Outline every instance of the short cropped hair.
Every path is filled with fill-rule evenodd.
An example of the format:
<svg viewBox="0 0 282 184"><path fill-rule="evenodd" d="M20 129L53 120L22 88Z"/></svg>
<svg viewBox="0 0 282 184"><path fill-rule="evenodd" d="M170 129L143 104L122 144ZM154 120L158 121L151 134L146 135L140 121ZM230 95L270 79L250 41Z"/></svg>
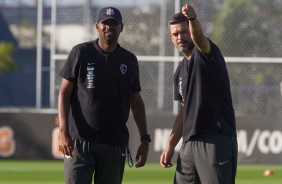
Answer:
<svg viewBox="0 0 282 184"><path fill-rule="evenodd" d="M190 23L189 22L187 18L184 14L180 13L177 13L173 15L169 18L168 25L168 26L179 23L184 22Z"/></svg>

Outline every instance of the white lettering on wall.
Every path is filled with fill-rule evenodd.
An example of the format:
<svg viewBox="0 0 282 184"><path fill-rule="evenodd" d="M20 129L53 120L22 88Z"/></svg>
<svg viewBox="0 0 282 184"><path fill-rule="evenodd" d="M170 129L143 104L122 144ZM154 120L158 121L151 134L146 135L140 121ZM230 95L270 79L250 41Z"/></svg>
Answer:
<svg viewBox="0 0 282 184"><path fill-rule="evenodd" d="M256 144L260 131L261 130L255 130L250 142L250 143L247 150L246 155L249 156L252 154Z"/></svg>
<svg viewBox="0 0 282 184"><path fill-rule="evenodd" d="M255 152L253 151L257 151L262 154L281 154L282 152L282 131L276 130L272 131L268 130L264 130L256 129L251 133L246 130L238 130L237 133L238 148L238 152L244 154L249 157ZM157 128L154 132L154 136L153 145L154 151L159 152L164 150L172 130L173 129L167 129ZM180 149L182 144L182 140L181 139L175 148L176 153L177 151L178 153Z"/></svg>
<svg viewBox="0 0 282 184"><path fill-rule="evenodd" d="M268 154L270 150L268 146L267 147L267 142L268 138L270 135L270 131L262 131L259 137L257 144L259 150L264 154Z"/></svg>
<svg viewBox="0 0 282 184"><path fill-rule="evenodd" d="M250 137L250 140L248 140L248 132L245 130L241 130L237 131L238 148L238 152L241 153L245 154L247 156L251 156L256 148L260 153L265 154L278 154L282 153L282 132L278 130L271 131L269 130L262 130L256 129Z"/></svg>
<svg viewBox="0 0 282 184"><path fill-rule="evenodd" d="M277 154L278 154L282 152L282 135L281 131L276 130L275 132L274 130L269 138L269 146L272 153Z"/></svg>
<svg viewBox="0 0 282 184"><path fill-rule="evenodd" d="M154 135L154 151L159 152L164 150L168 140L171 133L172 129L165 129L157 128L156 130L155 128ZM178 152L179 152L180 149L182 144L182 138L178 143L176 147L175 146L175 151Z"/></svg>
<svg viewBox="0 0 282 184"><path fill-rule="evenodd" d="M247 138L247 131L245 130L241 130L237 132L237 136L238 148L239 151L244 153L246 152L248 147Z"/></svg>

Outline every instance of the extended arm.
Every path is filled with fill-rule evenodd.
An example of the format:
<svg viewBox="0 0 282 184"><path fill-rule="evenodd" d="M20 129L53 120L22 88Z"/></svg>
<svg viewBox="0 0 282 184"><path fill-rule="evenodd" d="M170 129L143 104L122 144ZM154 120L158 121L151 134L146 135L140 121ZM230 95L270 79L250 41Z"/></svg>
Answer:
<svg viewBox="0 0 282 184"><path fill-rule="evenodd" d="M138 93L133 93L131 96L131 109L133 117L135 121L141 137L148 134L147 125L145 108L143 100L141 96L140 92L136 92ZM142 141L137 151L136 158L137 164L135 165L137 168L145 165L148 156L149 146L149 142L147 141Z"/></svg>
<svg viewBox="0 0 282 184"><path fill-rule="evenodd" d="M182 13L188 18L189 22L189 28L191 37L196 47L203 53L207 56L210 57L210 43L204 34L202 30L201 25L198 19L194 9L190 4L187 4L182 7Z"/></svg>

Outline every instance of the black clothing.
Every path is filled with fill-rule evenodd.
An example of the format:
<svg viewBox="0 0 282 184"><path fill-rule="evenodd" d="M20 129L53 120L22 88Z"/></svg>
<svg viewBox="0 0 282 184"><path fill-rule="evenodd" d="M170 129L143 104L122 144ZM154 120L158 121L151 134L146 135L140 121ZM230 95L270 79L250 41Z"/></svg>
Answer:
<svg viewBox="0 0 282 184"><path fill-rule="evenodd" d="M106 144L113 144L124 145L128 144L129 133L126 124L129 116L130 108L130 95L141 90L139 78L139 69L136 56L132 53L118 45L116 50L111 53L105 53L98 45L98 38L96 40L79 44L72 48L65 65L60 73L61 76L75 84L71 100L71 108L69 116L69 130L72 138Z"/></svg>
<svg viewBox="0 0 282 184"><path fill-rule="evenodd" d="M184 142L188 141L192 136L211 132L220 131L224 134L236 136L236 131L235 118L230 89L229 77L228 74L224 59L220 51L216 45L210 41L212 57L210 60L195 47L193 50L190 60L188 61L184 58L182 62L179 65L175 73L174 79L175 89L175 100L184 101L184 114L183 137Z"/></svg>
<svg viewBox="0 0 282 184"><path fill-rule="evenodd" d="M64 158L64 166L65 180L65 184L93 184L93 178L95 184L121 184L124 172L125 163L126 159L127 145L112 145L96 143L74 139L74 149L72 158Z"/></svg>

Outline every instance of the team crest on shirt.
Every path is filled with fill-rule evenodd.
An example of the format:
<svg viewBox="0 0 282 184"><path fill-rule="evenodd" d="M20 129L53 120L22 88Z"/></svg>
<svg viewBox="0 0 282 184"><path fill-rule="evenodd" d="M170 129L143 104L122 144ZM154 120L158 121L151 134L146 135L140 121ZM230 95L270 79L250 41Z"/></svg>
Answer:
<svg viewBox="0 0 282 184"><path fill-rule="evenodd" d="M125 74L127 70L127 65L123 64L120 65L120 70L122 74Z"/></svg>

